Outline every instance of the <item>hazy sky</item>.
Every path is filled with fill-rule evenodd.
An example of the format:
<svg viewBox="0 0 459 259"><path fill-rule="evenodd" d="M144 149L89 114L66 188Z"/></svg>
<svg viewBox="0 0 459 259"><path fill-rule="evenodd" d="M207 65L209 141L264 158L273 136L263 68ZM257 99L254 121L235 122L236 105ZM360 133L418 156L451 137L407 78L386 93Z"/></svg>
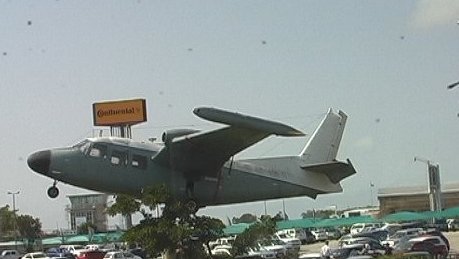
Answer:
<svg viewBox="0 0 459 259"><path fill-rule="evenodd" d="M339 209L376 203L377 188L427 184L426 164L412 162L415 155L424 157L440 164L441 179L443 183L458 181L459 121L459 89L447 90L447 85L459 79L459 1L210 1L64 1L0 1L0 21L1 157L0 206L11 204L12 198L6 191L21 191L16 200L19 212L39 217L45 229L68 226L64 209L69 202L66 195L90 192L60 183L61 195L53 201L45 194L53 180L32 172L27 166L26 159L32 152L47 148L71 145L93 134L92 117L92 104L99 101L138 98L147 99L148 122L133 128L134 139L142 140L159 135L166 129L188 127L207 129L219 126L199 119L191 113L193 108L204 105L222 108L280 121L311 134L329 107L345 111L349 117L338 157L341 161L349 157L359 173L343 181L344 193L320 196L315 200L305 197L285 200L287 214L292 218L299 218L302 211L337 205ZM276 138L272 137L240 154L236 158L298 154L308 138ZM245 212L260 214L264 211L263 202L208 208L201 212L219 218L238 216ZM268 212L276 213L282 209L282 201L268 201ZM371 190L369 182L376 184Z"/></svg>

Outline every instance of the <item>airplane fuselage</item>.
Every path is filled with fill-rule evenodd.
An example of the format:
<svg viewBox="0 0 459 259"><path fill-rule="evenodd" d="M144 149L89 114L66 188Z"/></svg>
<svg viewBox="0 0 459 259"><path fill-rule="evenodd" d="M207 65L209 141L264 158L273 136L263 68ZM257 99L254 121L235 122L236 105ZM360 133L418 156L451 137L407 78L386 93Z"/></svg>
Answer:
<svg viewBox="0 0 459 259"><path fill-rule="evenodd" d="M110 138L100 138L96 139L88 139L72 147L49 150L49 169L39 172L56 180L89 189L106 193L123 193L135 196L140 196L143 190L152 185L165 184L174 196L180 199L187 199L186 187L186 180L182 172L173 170L154 163L153 159L164 146L159 144L151 143L139 143L128 139ZM250 162L250 160L243 160L239 161L228 161L222 168L217 177L205 177L195 182L194 195L200 206L227 204L279 198L284 197L307 196L313 196L316 191L307 187L294 183L295 177L292 173L286 170L278 170L272 166L264 166ZM298 175L305 175L300 171ZM335 192L340 190L332 188Z"/></svg>

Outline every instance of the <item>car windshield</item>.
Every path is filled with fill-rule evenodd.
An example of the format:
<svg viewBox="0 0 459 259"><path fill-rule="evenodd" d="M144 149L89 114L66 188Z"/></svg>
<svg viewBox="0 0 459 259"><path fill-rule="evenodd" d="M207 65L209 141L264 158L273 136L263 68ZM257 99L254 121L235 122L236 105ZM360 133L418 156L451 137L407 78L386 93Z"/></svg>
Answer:
<svg viewBox="0 0 459 259"><path fill-rule="evenodd" d="M35 253L37 254L33 254L33 258L44 258L47 256L43 253Z"/></svg>

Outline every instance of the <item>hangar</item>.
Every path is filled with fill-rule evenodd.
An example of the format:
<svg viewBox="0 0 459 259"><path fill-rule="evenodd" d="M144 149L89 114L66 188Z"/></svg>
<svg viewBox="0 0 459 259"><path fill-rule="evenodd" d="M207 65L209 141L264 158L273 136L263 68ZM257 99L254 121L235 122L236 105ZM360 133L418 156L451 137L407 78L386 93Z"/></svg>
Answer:
<svg viewBox="0 0 459 259"><path fill-rule="evenodd" d="M396 187L386 188L380 188L378 191L378 198L380 206L380 216L384 216L390 214L401 211L411 211L418 212L430 210L429 195L427 185L421 186ZM459 182L457 183L450 183L442 184L442 205L443 209L459 206Z"/></svg>

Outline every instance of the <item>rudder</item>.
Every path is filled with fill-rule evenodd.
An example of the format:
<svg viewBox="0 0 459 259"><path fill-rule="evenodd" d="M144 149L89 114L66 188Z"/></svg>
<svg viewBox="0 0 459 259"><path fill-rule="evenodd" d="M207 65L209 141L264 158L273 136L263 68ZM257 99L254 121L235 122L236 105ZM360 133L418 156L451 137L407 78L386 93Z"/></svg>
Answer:
<svg viewBox="0 0 459 259"><path fill-rule="evenodd" d="M343 111L338 111L338 113L334 113L331 108L330 108L325 117L314 132L301 153L300 156L303 160L309 164L317 163L321 163L329 161L334 161L336 157L343 133L347 118L347 116Z"/></svg>

